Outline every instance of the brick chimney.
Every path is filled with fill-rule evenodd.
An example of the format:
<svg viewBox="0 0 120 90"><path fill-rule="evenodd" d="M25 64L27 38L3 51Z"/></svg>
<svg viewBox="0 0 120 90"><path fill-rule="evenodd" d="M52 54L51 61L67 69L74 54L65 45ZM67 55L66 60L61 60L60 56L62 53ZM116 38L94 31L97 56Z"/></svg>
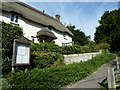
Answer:
<svg viewBox="0 0 120 90"><path fill-rule="evenodd" d="M56 14L58 15L55 15L56 20L60 21L60 15Z"/></svg>

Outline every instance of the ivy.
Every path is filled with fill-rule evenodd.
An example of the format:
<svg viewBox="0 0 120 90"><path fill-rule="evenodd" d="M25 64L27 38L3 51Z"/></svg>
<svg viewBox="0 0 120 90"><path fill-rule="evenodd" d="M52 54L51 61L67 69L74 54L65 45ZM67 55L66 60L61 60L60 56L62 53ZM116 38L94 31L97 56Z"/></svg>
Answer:
<svg viewBox="0 0 120 90"><path fill-rule="evenodd" d="M2 35L2 41L1 39L2 43L2 66L3 74L6 72L11 71L11 64L13 49L13 43L14 39L19 38L23 36L23 32L21 27L17 26L14 26L10 24L4 22L0 22L0 26L2 26L2 28L0 28L0 31Z"/></svg>

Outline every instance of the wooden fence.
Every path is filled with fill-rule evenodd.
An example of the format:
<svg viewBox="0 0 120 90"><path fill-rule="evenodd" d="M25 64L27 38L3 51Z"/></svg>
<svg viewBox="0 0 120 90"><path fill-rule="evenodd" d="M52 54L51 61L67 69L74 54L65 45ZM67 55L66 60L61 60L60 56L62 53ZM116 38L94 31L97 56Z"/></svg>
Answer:
<svg viewBox="0 0 120 90"><path fill-rule="evenodd" d="M120 84L117 84L116 81L117 77L120 76L120 57L118 57L112 62L110 67L108 67L108 78L107 76L108 84L108 89L111 90L116 90L117 87L120 87Z"/></svg>

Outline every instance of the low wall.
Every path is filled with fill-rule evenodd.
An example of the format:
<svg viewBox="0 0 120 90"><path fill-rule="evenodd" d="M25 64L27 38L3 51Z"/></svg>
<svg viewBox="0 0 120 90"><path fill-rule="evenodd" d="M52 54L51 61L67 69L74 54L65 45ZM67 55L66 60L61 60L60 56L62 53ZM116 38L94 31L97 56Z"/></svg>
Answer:
<svg viewBox="0 0 120 90"><path fill-rule="evenodd" d="M64 55L64 63L67 64L71 64L75 62L86 61L90 59L91 59L97 55L100 55L101 54L101 50L100 52L89 53L79 54L74 54L68 55Z"/></svg>

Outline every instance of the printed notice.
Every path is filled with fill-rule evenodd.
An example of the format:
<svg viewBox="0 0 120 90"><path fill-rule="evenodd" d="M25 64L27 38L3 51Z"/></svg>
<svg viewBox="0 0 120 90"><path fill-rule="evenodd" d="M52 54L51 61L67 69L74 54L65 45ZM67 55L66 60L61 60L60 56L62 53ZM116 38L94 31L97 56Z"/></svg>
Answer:
<svg viewBox="0 0 120 90"><path fill-rule="evenodd" d="M21 44L17 44L17 53L16 60L16 64L24 64L29 63L29 55L30 49L28 45Z"/></svg>

